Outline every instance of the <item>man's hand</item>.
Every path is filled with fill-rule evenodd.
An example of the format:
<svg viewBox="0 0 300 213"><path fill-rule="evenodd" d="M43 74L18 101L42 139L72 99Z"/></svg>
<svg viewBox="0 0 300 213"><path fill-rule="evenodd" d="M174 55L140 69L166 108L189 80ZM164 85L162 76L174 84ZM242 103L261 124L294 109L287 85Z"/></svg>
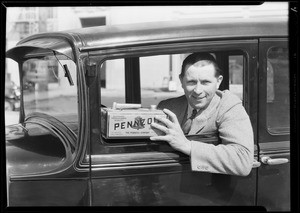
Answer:
<svg viewBox="0 0 300 213"><path fill-rule="evenodd" d="M163 109L164 113L168 115L170 119L169 119L158 117L155 118L166 126L161 125L157 123L152 123L150 127L155 128L154 131L158 133L160 135L158 136L154 136L150 137L150 140L154 141L161 140L168 142L173 148L184 153L185 154L190 155L191 149L191 143L184 135L177 118L175 114L169 110L167 109ZM159 130L160 131L156 131L156 129Z"/></svg>

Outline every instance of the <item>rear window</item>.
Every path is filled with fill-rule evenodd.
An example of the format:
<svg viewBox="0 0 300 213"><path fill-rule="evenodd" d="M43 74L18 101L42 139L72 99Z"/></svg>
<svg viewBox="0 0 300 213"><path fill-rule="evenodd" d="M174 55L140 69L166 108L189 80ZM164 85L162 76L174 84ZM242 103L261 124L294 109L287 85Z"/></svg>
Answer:
<svg viewBox="0 0 300 213"><path fill-rule="evenodd" d="M288 51L287 47L274 46L269 49L267 53L267 112L267 126L270 133L273 134L289 132L290 128L290 109L289 73L289 60Z"/></svg>

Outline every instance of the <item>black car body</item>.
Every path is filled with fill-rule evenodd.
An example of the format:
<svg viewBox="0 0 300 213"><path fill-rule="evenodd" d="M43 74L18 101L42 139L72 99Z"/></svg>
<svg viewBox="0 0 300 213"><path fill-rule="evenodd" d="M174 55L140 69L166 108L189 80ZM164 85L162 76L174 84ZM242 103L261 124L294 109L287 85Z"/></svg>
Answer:
<svg viewBox="0 0 300 213"><path fill-rule="evenodd" d="M217 206L224 205L263 206L270 210L290 210L290 145L289 122L289 99L288 35L287 20L269 20L236 20L228 21L220 20L208 21L198 20L182 22L168 22L86 28L69 31L38 34L22 40L13 48L7 51L7 57L19 63L21 80L26 77L32 81L37 78L36 93L24 92L25 83L21 83L21 97L20 124L6 126L6 144L8 188L8 206L98 206L133 205L174 206L178 205ZM208 51L213 53L224 71L224 79L220 89L239 88L240 97L252 123L255 141L255 159L251 173L245 177L191 171L189 157L174 150L166 142L152 142L148 139L122 139L106 140L101 136L100 105L108 105L117 98L112 94L108 94L104 88L102 73L104 69L107 76L116 70L111 64L121 61L123 90L121 102L132 103L156 104L142 92L143 83L140 79L146 75L147 65L146 60L155 56L184 55L198 51ZM56 85L49 87L50 77L45 80L42 70L41 75L35 74L25 67L35 63L32 69L42 65L47 60L47 69L39 68L50 72ZM231 86L233 81L229 64L239 61L242 71L239 86ZM59 96L54 104L50 88L60 88L67 93L69 87L74 89L73 96ZM205 136L187 136L212 144L217 138ZM56 113L65 106L64 102L73 104L74 110L69 106L62 112ZM47 90L47 101L37 98ZM52 61L58 68L49 68ZM167 98L171 93L164 94L163 98Z"/></svg>

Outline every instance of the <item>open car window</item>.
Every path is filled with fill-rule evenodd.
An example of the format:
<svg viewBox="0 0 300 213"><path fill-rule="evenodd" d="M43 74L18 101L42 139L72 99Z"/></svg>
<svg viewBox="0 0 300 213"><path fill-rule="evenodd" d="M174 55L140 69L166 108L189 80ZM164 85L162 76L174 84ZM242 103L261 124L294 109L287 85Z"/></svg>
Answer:
<svg viewBox="0 0 300 213"><path fill-rule="evenodd" d="M184 92L181 86L179 75L181 71L181 65L183 61L191 52L184 52L186 53L166 54L134 57L131 63L136 63L127 69L126 58L109 59L100 64L98 72L100 72L99 85L101 105L99 108L103 107L112 108L114 103L131 103L126 94L126 72L130 72L134 69L138 70L135 74L131 84L139 84L140 90L136 95L140 95L140 100L136 99L137 103L144 109L149 109L158 105L160 101L170 98L184 95ZM234 50L210 52L220 61L221 68L223 71L224 79L222 83L221 90L227 89L234 93L243 101L244 89L244 74L246 70L247 57L244 51L232 49ZM132 143L151 141L148 139L135 139L135 137L129 138L120 136L116 139L101 138L102 142L106 144L127 143ZM108 123L103 122L103 113L101 116L101 127L103 132L103 130Z"/></svg>

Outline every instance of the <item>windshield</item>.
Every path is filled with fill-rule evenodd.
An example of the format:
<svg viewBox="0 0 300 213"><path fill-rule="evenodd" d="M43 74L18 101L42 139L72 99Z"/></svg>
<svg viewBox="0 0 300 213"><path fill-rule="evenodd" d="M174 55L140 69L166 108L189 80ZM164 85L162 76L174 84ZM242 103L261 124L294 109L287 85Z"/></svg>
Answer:
<svg viewBox="0 0 300 213"><path fill-rule="evenodd" d="M66 56L54 54L50 56L29 59L24 62L22 67L23 77L22 79L23 89L24 111L26 116L33 112L45 113L55 117L63 121L67 116L69 121L71 119L77 122L78 116L78 104L76 78L76 64Z"/></svg>

